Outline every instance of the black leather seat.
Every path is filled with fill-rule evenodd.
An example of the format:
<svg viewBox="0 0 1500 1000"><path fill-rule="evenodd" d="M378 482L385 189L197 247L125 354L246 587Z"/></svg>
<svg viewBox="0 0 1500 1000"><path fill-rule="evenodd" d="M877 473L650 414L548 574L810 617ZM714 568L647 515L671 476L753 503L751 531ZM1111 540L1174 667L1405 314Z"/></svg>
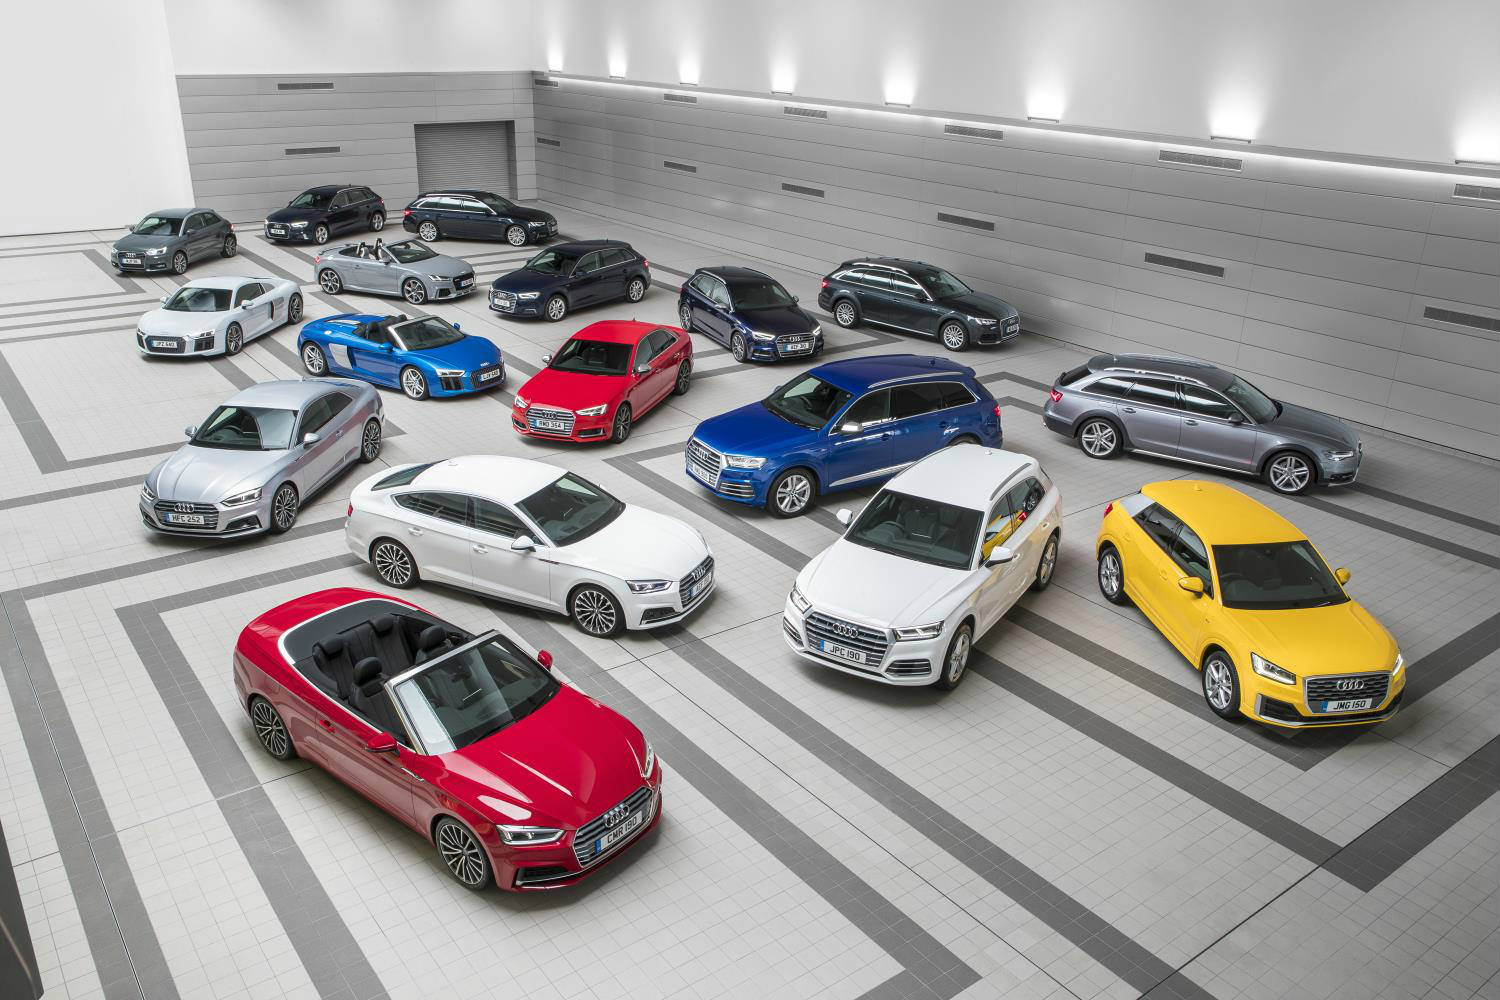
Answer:
<svg viewBox="0 0 1500 1000"><path fill-rule="evenodd" d="M395 617L387 614L378 616L370 622L373 637L374 655L379 658L393 676L402 672L414 663L413 652L408 646L402 629L398 627Z"/></svg>
<svg viewBox="0 0 1500 1000"><path fill-rule="evenodd" d="M366 656L355 664L353 674L355 689L349 701L351 707L378 728L404 739L405 732L393 704L383 687L384 669L379 659Z"/></svg>
<svg viewBox="0 0 1500 1000"><path fill-rule="evenodd" d="M338 697L347 703L354 690L354 665L345 641L340 635L333 635L314 645L312 651L314 662L319 669L329 678Z"/></svg>
<svg viewBox="0 0 1500 1000"><path fill-rule="evenodd" d="M420 635L414 662L418 664L425 662L453 648L446 629L438 625L433 625L424 629Z"/></svg>

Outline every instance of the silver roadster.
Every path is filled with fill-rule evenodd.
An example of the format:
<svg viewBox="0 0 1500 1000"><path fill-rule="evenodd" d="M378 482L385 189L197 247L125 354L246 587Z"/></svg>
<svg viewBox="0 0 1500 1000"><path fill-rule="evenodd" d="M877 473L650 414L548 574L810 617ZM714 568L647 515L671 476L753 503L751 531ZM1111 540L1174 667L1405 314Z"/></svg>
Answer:
<svg viewBox="0 0 1500 1000"><path fill-rule="evenodd" d="M464 259L438 254L419 241L409 240L388 244L376 239L374 243L349 243L323 252L314 258L315 277L322 289L329 294L337 294L344 290L399 296L416 306L431 300L452 300L468 294L476 288L473 267Z"/></svg>
<svg viewBox="0 0 1500 1000"><path fill-rule="evenodd" d="M382 447L384 411L377 391L367 384L331 378L263 382L241 391L213 411L202 425L187 428L188 443L148 473L138 502L145 526L168 534L222 538L268 532L280 534L294 526L300 507L353 463L375 461Z"/></svg>

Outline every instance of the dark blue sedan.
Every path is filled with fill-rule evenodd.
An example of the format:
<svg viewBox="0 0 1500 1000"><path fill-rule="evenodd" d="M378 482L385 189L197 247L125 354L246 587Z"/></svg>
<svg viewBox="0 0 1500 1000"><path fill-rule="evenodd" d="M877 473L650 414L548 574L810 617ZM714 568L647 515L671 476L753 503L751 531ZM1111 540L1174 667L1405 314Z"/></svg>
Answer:
<svg viewBox="0 0 1500 1000"><path fill-rule="evenodd" d="M815 356L822 351L824 343L820 324L778 281L763 273L745 267L721 266L698 269L682 287L678 306L682 329L702 333L728 347L736 361L768 361Z"/></svg>
<svg viewBox="0 0 1500 1000"><path fill-rule="evenodd" d="M501 350L487 338L463 334L458 326L436 317L378 316L352 313L332 316L306 323L299 334L299 351L306 370L314 376L335 375L359 378L387 388L398 388L412 399L454 396L501 387L507 379Z"/></svg>
<svg viewBox="0 0 1500 1000"><path fill-rule="evenodd" d="M687 474L722 499L765 508L778 517L798 516L814 505L821 494L876 484L945 446L963 443L1002 447L1000 405L969 368L942 358L906 354L862 357L820 365L793 379L764 399L701 422L685 448Z"/></svg>

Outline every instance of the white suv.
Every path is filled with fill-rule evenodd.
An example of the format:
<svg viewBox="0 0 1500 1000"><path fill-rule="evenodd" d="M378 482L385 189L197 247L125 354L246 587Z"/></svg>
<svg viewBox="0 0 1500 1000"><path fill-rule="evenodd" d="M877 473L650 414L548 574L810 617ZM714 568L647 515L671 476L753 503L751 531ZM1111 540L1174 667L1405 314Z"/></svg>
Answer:
<svg viewBox="0 0 1500 1000"><path fill-rule="evenodd" d="M1057 557L1062 517L1059 491L1033 457L964 443L936 452L889 481L855 518L847 509L837 515L847 527L844 536L802 569L787 599L783 622L786 641L802 656L834 669L894 685L955 688L964 675L972 645L1029 589L1042 590L1050 582Z"/></svg>

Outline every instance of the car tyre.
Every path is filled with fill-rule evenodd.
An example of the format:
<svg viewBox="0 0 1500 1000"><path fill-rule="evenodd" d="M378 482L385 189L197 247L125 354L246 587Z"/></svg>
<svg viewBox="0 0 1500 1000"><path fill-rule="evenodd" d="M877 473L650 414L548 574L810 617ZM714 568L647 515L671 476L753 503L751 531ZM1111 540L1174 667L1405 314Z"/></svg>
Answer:
<svg viewBox="0 0 1500 1000"><path fill-rule="evenodd" d="M773 479L767 492L766 508L774 517L789 518L800 516L813 508L817 500L817 486L814 474L808 469L801 467L793 467L782 472Z"/></svg>
<svg viewBox="0 0 1500 1000"><path fill-rule="evenodd" d="M252 697L249 704L249 713L257 739L268 754L275 759L285 761L295 759L298 755L286 725L279 713L267 699L257 695Z"/></svg>
<svg viewBox="0 0 1500 1000"><path fill-rule="evenodd" d="M300 293L294 293L288 301L287 320L288 324L294 324L300 322L303 314L304 304L303 299Z"/></svg>
<svg viewBox="0 0 1500 1000"><path fill-rule="evenodd" d="M545 314L548 321L555 322L561 321L568 313L568 305L564 296L558 292L548 299L545 308Z"/></svg>
<svg viewBox="0 0 1500 1000"><path fill-rule="evenodd" d="M183 251L179 250L174 255L172 261L172 269L175 274L180 275L184 274L188 270L189 260L187 254Z"/></svg>
<svg viewBox="0 0 1500 1000"><path fill-rule="evenodd" d="M954 352L962 352L968 350L970 345L970 338L966 327L958 321L951 320L943 324L940 330L940 338L945 348Z"/></svg>
<svg viewBox="0 0 1500 1000"><path fill-rule="evenodd" d="M383 432L381 423L372 417L365 423L361 436L361 442L360 461L367 464L373 462L379 457L383 444Z"/></svg>
<svg viewBox="0 0 1500 1000"><path fill-rule="evenodd" d="M386 221L383 213L379 212L373 212L369 218L368 223L371 230L377 232L382 231Z"/></svg>
<svg viewBox="0 0 1500 1000"><path fill-rule="evenodd" d="M1055 570L1059 544L1058 536L1055 531L1047 540L1038 563L1036 574L1030 589L1036 592L1044 591L1050 585Z"/></svg>
<svg viewBox="0 0 1500 1000"><path fill-rule="evenodd" d="M1123 562L1118 551L1111 545L1105 545L1099 552L1097 577L1100 590L1105 599L1116 605L1124 605L1129 601L1124 588L1124 579Z"/></svg>
<svg viewBox="0 0 1500 1000"><path fill-rule="evenodd" d="M972 651L973 630L971 624L966 621L956 631L940 666L939 673L932 686L940 690L950 691L958 687L967 673L967 664Z"/></svg>
<svg viewBox="0 0 1500 1000"><path fill-rule="evenodd" d="M647 290L646 282L641 277L634 277L628 283L626 289L626 299L631 303L639 303L644 297Z"/></svg>
<svg viewBox="0 0 1500 1000"><path fill-rule="evenodd" d="M314 376L322 376L328 372L328 365L326 357L321 349L317 344L309 342L303 345L301 355L304 366L309 373Z"/></svg>
<svg viewBox="0 0 1500 1000"><path fill-rule="evenodd" d="M1292 451L1282 451L1272 455L1264 466L1263 479L1276 492L1285 495L1298 495L1309 491L1316 478L1316 473L1311 461L1303 453Z"/></svg>
<svg viewBox="0 0 1500 1000"><path fill-rule="evenodd" d="M621 443L629 437L633 428L632 419L632 410L629 403L621 403L617 409L612 425L610 441L614 443Z"/></svg>
<svg viewBox="0 0 1500 1000"><path fill-rule="evenodd" d="M1111 420L1101 417L1093 417L1086 420L1080 425L1077 437L1081 449L1090 457L1105 460L1110 459L1119 454L1123 446L1123 437L1117 425Z"/></svg>
<svg viewBox="0 0 1500 1000"><path fill-rule="evenodd" d="M343 289L341 277L333 268L324 268L319 272L318 279L320 287L327 293L333 295L339 294Z"/></svg>
<svg viewBox="0 0 1500 1000"><path fill-rule="evenodd" d="M430 221L424 221L419 226L417 232L418 238L426 242L433 242L439 239L441 235L439 230L436 224Z"/></svg>
<svg viewBox="0 0 1500 1000"><path fill-rule="evenodd" d="M857 306L852 299L846 298L840 300L835 304L833 314L835 321L841 328L850 329L859 325L860 319L860 314Z"/></svg>
<svg viewBox="0 0 1500 1000"><path fill-rule="evenodd" d="M962 434L954 437L946 443L945 447L952 447L963 444L980 444L979 440L972 435Z"/></svg>
<svg viewBox="0 0 1500 1000"><path fill-rule="evenodd" d="M232 356L239 354L243 347L243 332L239 323L231 323L226 329L224 351L225 355Z"/></svg>
<svg viewBox="0 0 1500 1000"><path fill-rule="evenodd" d="M679 316L682 330L689 333L693 333L692 312L690 306L683 302L679 307Z"/></svg>
<svg viewBox="0 0 1500 1000"><path fill-rule="evenodd" d="M320 224L313 229L313 242L318 245L323 245L328 242L330 235L330 230L325 224Z"/></svg>
<svg viewBox="0 0 1500 1000"><path fill-rule="evenodd" d="M402 295L405 300L414 305L420 305L426 302L427 294L425 286L418 278L408 278L402 284Z"/></svg>
<svg viewBox="0 0 1500 1000"><path fill-rule="evenodd" d="M452 877L467 889L479 893L489 888L493 878L493 873L487 853L478 839L467 826L451 818L443 817L434 827L434 841L441 861Z"/></svg>
<svg viewBox="0 0 1500 1000"><path fill-rule="evenodd" d="M506 242L511 245L518 247L523 246L526 242L526 231L522 226L514 224L506 228L505 233Z"/></svg>
<svg viewBox="0 0 1500 1000"><path fill-rule="evenodd" d="M237 237L232 233L226 235L221 246L220 252L222 257L229 258L236 256L237 252Z"/></svg>
<svg viewBox="0 0 1500 1000"><path fill-rule="evenodd" d="M576 588L569 600L569 612L575 623L586 634L599 638L611 638L624 630L624 614L617 600L606 590L593 584L586 584Z"/></svg>
<svg viewBox="0 0 1500 1000"><path fill-rule="evenodd" d="M299 511L300 498L294 485L287 482L280 485L273 495L271 507L269 531L274 534L282 534L290 530L295 524Z"/></svg>
<svg viewBox="0 0 1500 1000"><path fill-rule="evenodd" d="M419 370L411 366L407 366L400 372L400 384L405 395L414 400L423 400L428 398L429 392L428 386L425 378Z"/></svg>
<svg viewBox="0 0 1500 1000"><path fill-rule="evenodd" d="M1204 696L1211 710L1222 719L1231 720L1239 718L1241 690L1236 669L1230 657L1221 650L1213 650L1204 661L1202 671L1202 683Z"/></svg>
<svg viewBox="0 0 1500 1000"><path fill-rule="evenodd" d="M684 395L691 389L691 361L683 361L679 367L674 384L673 393L679 396Z"/></svg>
<svg viewBox="0 0 1500 1000"><path fill-rule="evenodd" d="M733 358L736 362L743 363L747 360L748 351L744 337L739 333L734 333L731 338L730 349Z"/></svg>
<svg viewBox="0 0 1500 1000"><path fill-rule="evenodd" d="M380 580L386 585L399 589L408 589L415 586L420 580L419 570L412 554L404 545L388 537L381 537L372 544L370 551L370 563Z"/></svg>

